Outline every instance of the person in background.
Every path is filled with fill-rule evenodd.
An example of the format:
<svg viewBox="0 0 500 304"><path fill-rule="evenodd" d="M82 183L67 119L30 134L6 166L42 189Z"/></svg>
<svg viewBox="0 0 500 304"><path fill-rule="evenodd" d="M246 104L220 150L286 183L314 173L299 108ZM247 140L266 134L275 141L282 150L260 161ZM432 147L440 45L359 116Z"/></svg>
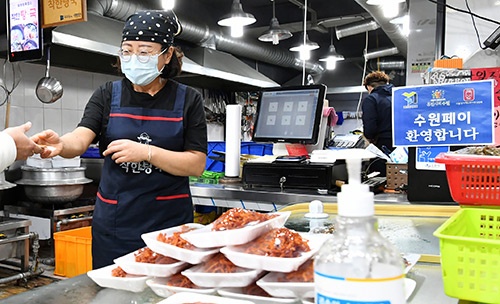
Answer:
<svg viewBox="0 0 500 304"><path fill-rule="evenodd" d="M16 160L25 160L36 153L42 152L42 148L39 146L25 134L32 126L31 122L27 122L22 125L8 128L0 132L0 172L4 171L4 170Z"/></svg>
<svg viewBox="0 0 500 304"><path fill-rule="evenodd" d="M117 63L126 78L104 84L94 92L86 106L83 117L75 130L62 136L48 129L34 136L35 142L51 146L51 150L47 149L41 154L43 158L59 156L70 158L83 154L93 142L98 140L100 151L105 158L93 215L92 230L92 256L94 269L112 264L114 259L145 246L141 238L142 234L193 222L194 213L189 184L189 176L199 176L204 172L207 150L207 128L202 95L194 89L178 83L170 78L180 74L183 54L179 47L173 45L174 37L181 32L181 24L173 11L139 11L126 19L122 34L122 41Z"/></svg>
<svg viewBox="0 0 500 304"><path fill-rule="evenodd" d="M362 108L362 112L363 132L366 139L378 148L385 153L393 151L392 140L392 91L393 85L389 83L390 79L388 75L380 71L370 72L365 78L363 84L370 94L363 99ZM386 161L382 159L376 159L370 166L369 170L381 172L379 176L386 176Z"/></svg>

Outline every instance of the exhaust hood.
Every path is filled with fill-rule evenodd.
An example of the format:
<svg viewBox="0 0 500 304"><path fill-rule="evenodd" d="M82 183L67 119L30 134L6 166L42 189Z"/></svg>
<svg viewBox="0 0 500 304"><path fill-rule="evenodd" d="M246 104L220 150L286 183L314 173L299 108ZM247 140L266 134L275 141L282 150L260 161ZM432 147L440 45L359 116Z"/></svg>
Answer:
<svg viewBox="0 0 500 304"><path fill-rule="evenodd" d="M231 54L211 49L200 47L192 50L184 50L185 54L183 61L182 74L176 78L179 82L196 87L220 89L239 91L250 91L262 88L279 86L279 84L260 73ZM74 61L78 68L84 69L91 59L92 54L98 54L106 56L116 56L121 42L121 34L124 22L88 12L88 21L60 26L52 30L52 41L54 45L85 52L87 56L75 56Z"/></svg>

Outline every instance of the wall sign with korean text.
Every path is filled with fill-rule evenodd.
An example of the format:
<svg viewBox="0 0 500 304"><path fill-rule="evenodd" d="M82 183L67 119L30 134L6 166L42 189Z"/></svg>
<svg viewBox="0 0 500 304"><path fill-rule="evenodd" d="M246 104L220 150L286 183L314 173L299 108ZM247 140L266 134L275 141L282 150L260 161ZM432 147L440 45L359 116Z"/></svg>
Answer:
<svg viewBox="0 0 500 304"><path fill-rule="evenodd" d="M393 126L393 140L394 146L438 146L469 145L485 145L494 143L493 104L493 80L476 81L446 84L413 86L394 88L392 94L393 106L392 110Z"/></svg>
<svg viewBox="0 0 500 304"><path fill-rule="evenodd" d="M87 21L87 4L86 0L44 0L42 8L43 16L43 28L58 26L78 22Z"/></svg>

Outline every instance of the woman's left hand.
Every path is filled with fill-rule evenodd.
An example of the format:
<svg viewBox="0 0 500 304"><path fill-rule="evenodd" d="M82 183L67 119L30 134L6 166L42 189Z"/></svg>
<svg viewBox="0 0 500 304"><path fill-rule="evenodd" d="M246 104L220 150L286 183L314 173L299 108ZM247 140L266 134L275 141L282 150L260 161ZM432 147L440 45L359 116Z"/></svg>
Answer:
<svg viewBox="0 0 500 304"><path fill-rule="evenodd" d="M103 153L104 157L105 156L111 155L111 159L115 161L118 164L126 162L139 162L147 160L148 156L148 145L143 144L129 140L124 139L120 139L111 142Z"/></svg>

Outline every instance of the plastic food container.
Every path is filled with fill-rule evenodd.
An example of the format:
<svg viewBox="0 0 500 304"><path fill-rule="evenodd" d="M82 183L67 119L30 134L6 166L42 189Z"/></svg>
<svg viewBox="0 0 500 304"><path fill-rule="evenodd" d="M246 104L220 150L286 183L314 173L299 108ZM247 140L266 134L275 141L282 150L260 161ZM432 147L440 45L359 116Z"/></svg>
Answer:
<svg viewBox="0 0 500 304"><path fill-rule="evenodd" d="M112 270L118 267L118 265L114 264L105 267L93 270L88 271L87 274L96 284L102 287L128 291L136 293L141 292L147 287L146 281L151 278L147 276L128 275L125 277L116 277L112 276Z"/></svg>

